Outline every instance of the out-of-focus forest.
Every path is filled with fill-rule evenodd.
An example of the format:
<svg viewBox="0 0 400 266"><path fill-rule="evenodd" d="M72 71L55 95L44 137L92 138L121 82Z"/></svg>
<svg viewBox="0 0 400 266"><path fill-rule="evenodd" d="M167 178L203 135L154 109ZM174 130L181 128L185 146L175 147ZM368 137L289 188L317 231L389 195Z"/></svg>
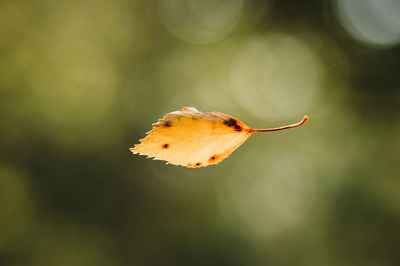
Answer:
<svg viewBox="0 0 400 266"><path fill-rule="evenodd" d="M275 265L358 265L363 266L400 265L400 6L399 0L338 0L334 1L244 0L153 0L149 1L107 0L37 1L1 0L0 8L0 265L10 266L133 265L141 266L190 265L240 265L253 266ZM302 127L280 132L255 135L219 165L198 169L187 169L131 154L129 150L164 113L178 110L183 106L193 106L202 111L218 111L231 115L256 128L276 127L298 121L307 113L311 119Z"/></svg>

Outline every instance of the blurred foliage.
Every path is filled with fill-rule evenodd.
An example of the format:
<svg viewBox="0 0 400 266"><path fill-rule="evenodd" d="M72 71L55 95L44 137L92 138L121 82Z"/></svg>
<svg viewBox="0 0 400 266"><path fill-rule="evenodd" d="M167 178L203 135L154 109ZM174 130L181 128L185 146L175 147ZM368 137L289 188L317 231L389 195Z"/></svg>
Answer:
<svg viewBox="0 0 400 266"><path fill-rule="evenodd" d="M351 1L230 0L130 1L126 0L40 1L2 0L0 4L0 126L0 265L320 265L400 265L400 257L397 246L400 238L400 77L400 36L399 5L397 0ZM297 121L305 113L312 119L303 127L284 132L254 136L220 165L199 169L186 169L132 155L128 150L165 113L179 109L183 106L194 106L203 111L220 111L234 116L254 127L272 127Z"/></svg>

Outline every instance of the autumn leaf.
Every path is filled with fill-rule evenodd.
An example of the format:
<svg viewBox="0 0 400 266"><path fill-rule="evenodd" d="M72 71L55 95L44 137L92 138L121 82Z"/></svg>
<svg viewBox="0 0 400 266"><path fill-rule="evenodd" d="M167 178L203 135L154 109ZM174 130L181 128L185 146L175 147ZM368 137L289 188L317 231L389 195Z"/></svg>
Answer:
<svg viewBox="0 0 400 266"><path fill-rule="evenodd" d="M135 154L146 155L157 160L164 160L171 164L195 168L219 163L226 158L255 132L265 132L281 130L296 127L308 120L308 116L305 116L301 122L291 125L277 128L267 129L253 129L235 118L219 112L201 112L193 107L184 107L179 111L168 113L158 122L153 124L153 129L149 132L145 138L140 140L141 143L129 149Z"/></svg>

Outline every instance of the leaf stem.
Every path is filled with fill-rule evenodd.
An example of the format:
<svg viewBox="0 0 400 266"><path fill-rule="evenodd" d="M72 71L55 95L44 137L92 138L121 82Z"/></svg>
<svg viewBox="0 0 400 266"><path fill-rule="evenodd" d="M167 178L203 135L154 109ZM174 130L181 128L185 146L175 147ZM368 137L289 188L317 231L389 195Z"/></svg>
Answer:
<svg viewBox="0 0 400 266"><path fill-rule="evenodd" d="M291 128L297 127L305 123L309 118L306 114L303 119L299 122L294 124L280 127L267 129L254 129L254 132L264 132L277 131L286 129Z"/></svg>

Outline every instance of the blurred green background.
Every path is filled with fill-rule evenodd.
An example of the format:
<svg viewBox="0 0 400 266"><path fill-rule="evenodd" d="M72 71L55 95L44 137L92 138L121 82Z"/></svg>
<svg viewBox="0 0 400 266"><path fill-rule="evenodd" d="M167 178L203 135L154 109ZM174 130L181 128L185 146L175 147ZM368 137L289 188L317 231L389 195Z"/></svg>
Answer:
<svg viewBox="0 0 400 266"><path fill-rule="evenodd" d="M78 265L245 265L250 266L275 265L400 265L400 72L400 2L396 0L339 0L335 1L243 0L130 1L126 0L35 1L1 0L0 9L0 265L65 266ZM303 127L286 131L255 135L220 165L197 169L185 169L131 154L129 150L164 113L178 110L183 106L193 106L202 111L218 111L231 115L256 128L280 126L298 121L307 113L311 119Z"/></svg>

